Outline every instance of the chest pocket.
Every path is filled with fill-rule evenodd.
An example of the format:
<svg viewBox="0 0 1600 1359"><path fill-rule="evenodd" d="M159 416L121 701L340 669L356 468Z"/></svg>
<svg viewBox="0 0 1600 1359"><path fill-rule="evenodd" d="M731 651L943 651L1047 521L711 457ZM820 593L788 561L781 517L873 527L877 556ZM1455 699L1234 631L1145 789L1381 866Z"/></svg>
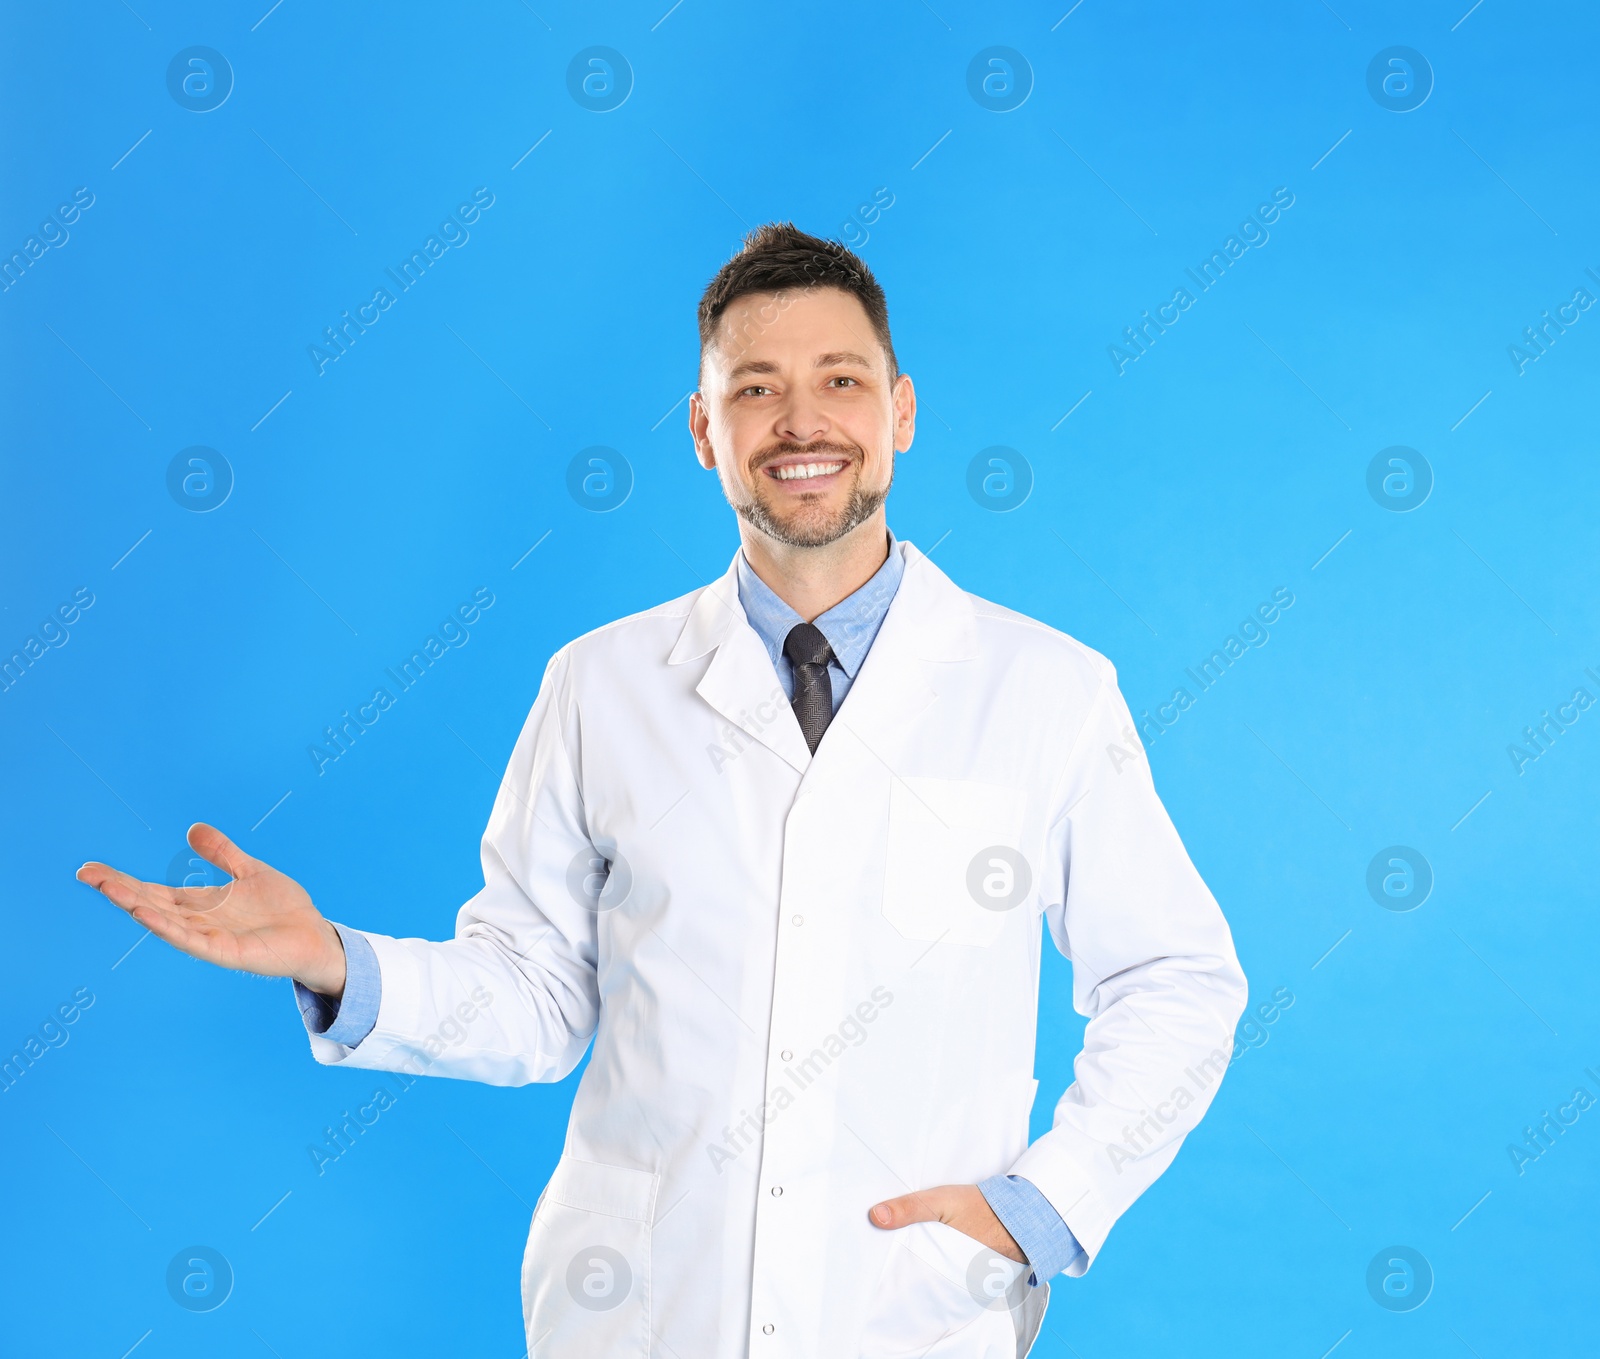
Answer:
<svg viewBox="0 0 1600 1359"><path fill-rule="evenodd" d="M882 913L905 938L985 947L995 942L1011 915L1032 901L1038 873L1022 852L1024 797L1020 789L994 784L917 777L892 780Z"/></svg>

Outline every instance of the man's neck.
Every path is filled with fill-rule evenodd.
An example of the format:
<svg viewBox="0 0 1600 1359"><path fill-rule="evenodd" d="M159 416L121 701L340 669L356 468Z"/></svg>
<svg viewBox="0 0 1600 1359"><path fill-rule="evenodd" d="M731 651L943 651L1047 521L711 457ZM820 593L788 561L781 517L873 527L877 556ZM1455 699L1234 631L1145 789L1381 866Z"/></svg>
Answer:
<svg viewBox="0 0 1600 1359"><path fill-rule="evenodd" d="M822 547L806 548L780 543L741 518L739 525L744 556L757 576L804 620L810 623L864 586L883 565L889 552L885 514L881 508L866 521L837 541Z"/></svg>

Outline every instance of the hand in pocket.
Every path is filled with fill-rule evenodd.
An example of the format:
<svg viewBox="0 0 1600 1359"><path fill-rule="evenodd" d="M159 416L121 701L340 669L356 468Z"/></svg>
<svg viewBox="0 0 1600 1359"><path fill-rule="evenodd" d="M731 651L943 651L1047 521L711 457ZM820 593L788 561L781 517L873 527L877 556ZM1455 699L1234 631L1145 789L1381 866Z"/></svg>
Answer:
<svg viewBox="0 0 1600 1359"><path fill-rule="evenodd" d="M915 1192L880 1203L870 1210L869 1219L878 1228L894 1230L916 1222L940 1222L1013 1261L1026 1264L1026 1257L976 1185L952 1185Z"/></svg>
<svg viewBox="0 0 1600 1359"><path fill-rule="evenodd" d="M1028 1267L1012 1239L975 1186L948 1186L878 1204L868 1218L895 1237L861 1340L860 1359L954 1359L1013 1359L1018 1332L1013 1318L1028 1293Z"/></svg>

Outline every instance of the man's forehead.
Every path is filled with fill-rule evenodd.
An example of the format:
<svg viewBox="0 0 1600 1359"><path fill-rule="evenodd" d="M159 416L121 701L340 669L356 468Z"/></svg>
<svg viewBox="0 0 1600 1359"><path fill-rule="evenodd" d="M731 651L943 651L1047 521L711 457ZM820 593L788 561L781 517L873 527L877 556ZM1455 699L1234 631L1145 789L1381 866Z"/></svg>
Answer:
<svg viewBox="0 0 1600 1359"><path fill-rule="evenodd" d="M886 358L860 300L842 289L816 288L745 294L729 303L719 319L709 357L731 375L776 371L779 359L791 362L797 357L815 367L849 365L872 369L886 366Z"/></svg>

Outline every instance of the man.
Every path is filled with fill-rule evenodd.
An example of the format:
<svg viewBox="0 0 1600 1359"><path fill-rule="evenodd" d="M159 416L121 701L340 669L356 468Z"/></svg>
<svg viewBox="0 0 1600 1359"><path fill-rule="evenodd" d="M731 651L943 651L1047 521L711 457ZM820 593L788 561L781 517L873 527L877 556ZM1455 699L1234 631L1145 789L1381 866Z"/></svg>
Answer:
<svg viewBox="0 0 1600 1359"><path fill-rule="evenodd" d="M742 548L721 580L576 640L552 657L481 843L485 888L461 909L451 942L398 939L330 924L297 884L200 825L189 843L235 879L225 887L177 892L90 862L78 875L176 947L222 965L293 978L317 1061L513 1084L561 1079L594 1047L576 1095L564 1152L535 1213L521 1277L530 1354L1006 1359L1028 1352L1041 1324L1050 1275L1084 1273L1118 1217L1164 1168L1214 1096L1246 992L1227 927L1158 800L1109 662L1065 635L958 589L928 558L887 531L884 507L896 455L912 446L917 398L894 356L883 293L862 260L839 245L775 224L755 231L700 301L701 381L688 417L696 451L736 512ZM1044 928L1074 966L1074 1004L1091 1022L1052 1130L1028 1146L1041 941Z"/></svg>

